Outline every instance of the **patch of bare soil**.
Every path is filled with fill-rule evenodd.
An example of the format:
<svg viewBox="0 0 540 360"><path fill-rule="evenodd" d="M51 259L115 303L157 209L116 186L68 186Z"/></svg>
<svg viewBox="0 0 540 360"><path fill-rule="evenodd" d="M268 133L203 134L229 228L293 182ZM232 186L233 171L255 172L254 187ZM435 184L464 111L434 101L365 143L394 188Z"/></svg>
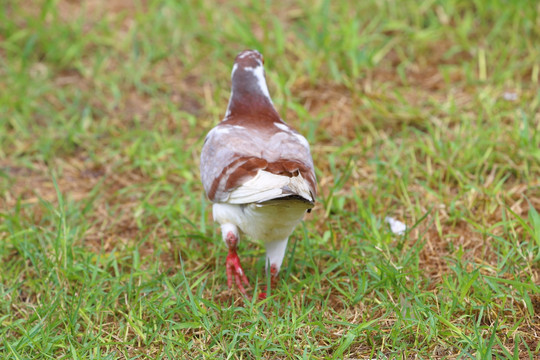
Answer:
<svg viewBox="0 0 540 360"><path fill-rule="evenodd" d="M95 200L96 215L105 219L111 218L107 211L107 203L114 199L117 190L134 182L141 181L143 176L135 173L119 176L108 166L91 162L83 154L63 159L55 159L52 167L40 162L33 163L31 167L14 165L6 161L1 161L0 166L7 175L10 183L9 190L0 195L0 207L7 209L12 208L19 202L23 204L37 204L43 201L58 206L58 194L53 182L54 178L65 201L74 201L83 202L87 200ZM133 226L132 222L121 218L115 220L117 224L116 231L123 238L131 238L129 231ZM37 206L33 208L35 220L39 220L42 215L43 208ZM121 205L129 209L133 204L128 201ZM91 238L93 233L92 228L88 233ZM53 174L49 169L51 168L57 169ZM124 210L123 214L130 213ZM100 190L93 192L96 188ZM94 230L99 233L98 229Z"/></svg>

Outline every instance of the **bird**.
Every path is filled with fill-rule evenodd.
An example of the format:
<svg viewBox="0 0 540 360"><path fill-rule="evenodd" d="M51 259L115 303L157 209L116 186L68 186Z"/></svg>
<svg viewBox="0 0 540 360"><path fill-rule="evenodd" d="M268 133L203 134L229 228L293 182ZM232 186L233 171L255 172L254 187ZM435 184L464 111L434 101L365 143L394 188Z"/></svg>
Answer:
<svg viewBox="0 0 540 360"><path fill-rule="evenodd" d="M286 251L288 240L295 228L315 205L317 190L317 181L309 144L305 137L295 130L280 117L271 99L265 77L263 56L256 50L245 50L236 55L231 75L231 91L227 109L224 118L208 132L201 151L200 166L201 180L208 199L212 202L213 219L220 225L222 238L228 248L226 263L227 284L230 291L235 283L239 291L246 296L249 282L238 255L238 247L241 234L264 243L266 250L266 271L270 278L271 289L276 287L279 273ZM266 287L259 295L260 300L266 298Z"/></svg>

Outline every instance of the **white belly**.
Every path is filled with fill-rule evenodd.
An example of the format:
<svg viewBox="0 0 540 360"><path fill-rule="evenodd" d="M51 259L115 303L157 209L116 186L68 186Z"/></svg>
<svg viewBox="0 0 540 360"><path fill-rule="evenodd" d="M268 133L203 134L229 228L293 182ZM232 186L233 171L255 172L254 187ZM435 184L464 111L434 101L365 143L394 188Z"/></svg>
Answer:
<svg viewBox="0 0 540 360"><path fill-rule="evenodd" d="M302 219L307 209L306 204L295 201L277 201L279 202L268 204L260 204L254 203L242 205L221 203L215 203L213 206L213 212L214 220L222 224L230 223L235 225L245 234L256 240L267 242L283 240L287 239Z"/></svg>

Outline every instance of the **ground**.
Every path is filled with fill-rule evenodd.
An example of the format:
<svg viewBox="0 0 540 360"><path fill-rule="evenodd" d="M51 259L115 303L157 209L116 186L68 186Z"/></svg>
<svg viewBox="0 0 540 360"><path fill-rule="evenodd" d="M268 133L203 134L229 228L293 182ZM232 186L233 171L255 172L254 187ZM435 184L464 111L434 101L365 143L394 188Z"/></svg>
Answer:
<svg viewBox="0 0 540 360"><path fill-rule="evenodd" d="M540 47L540 6L533 1L508 2L500 0L446 1L279 2L146 1L6 0L0 10L0 229L0 353L3 358L101 358L105 359L212 358L313 358L534 359L540 357ZM281 117L309 139L319 182L318 205L292 236L278 289L264 301L246 299L226 288L225 249L200 182L198 162L204 136L224 115L229 95L230 73L235 55L248 47L263 52L270 92ZM264 285L264 248L254 240L242 239L239 252L254 291ZM405 235L394 235L383 220L389 216L408 225Z"/></svg>

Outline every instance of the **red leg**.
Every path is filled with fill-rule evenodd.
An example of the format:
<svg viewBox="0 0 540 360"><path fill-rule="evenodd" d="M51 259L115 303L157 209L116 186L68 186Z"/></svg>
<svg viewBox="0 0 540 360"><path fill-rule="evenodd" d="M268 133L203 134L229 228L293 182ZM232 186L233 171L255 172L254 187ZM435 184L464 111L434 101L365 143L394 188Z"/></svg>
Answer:
<svg viewBox="0 0 540 360"><path fill-rule="evenodd" d="M236 251L237 247L238 240L235 235L231 231L227 235L226 242L228 246L229 252L226 261L227 284L229 289L231 289L234 281L242 294L246 295L246 291L244 286L249 286L248 280L241 266L239 257Z"/></svg>
<svg viewBox="0 0 540 360"><path fill-rule="evenodd" d="M272 264L270 267L270 277L271 275L270 281L270 285L271 289L275 289L277 285L278 277L278 270L276 265ZM260 293L258 297L260 301L266 299L267 295L266 290L266 286L262 286L264 291Z"/></svg>

